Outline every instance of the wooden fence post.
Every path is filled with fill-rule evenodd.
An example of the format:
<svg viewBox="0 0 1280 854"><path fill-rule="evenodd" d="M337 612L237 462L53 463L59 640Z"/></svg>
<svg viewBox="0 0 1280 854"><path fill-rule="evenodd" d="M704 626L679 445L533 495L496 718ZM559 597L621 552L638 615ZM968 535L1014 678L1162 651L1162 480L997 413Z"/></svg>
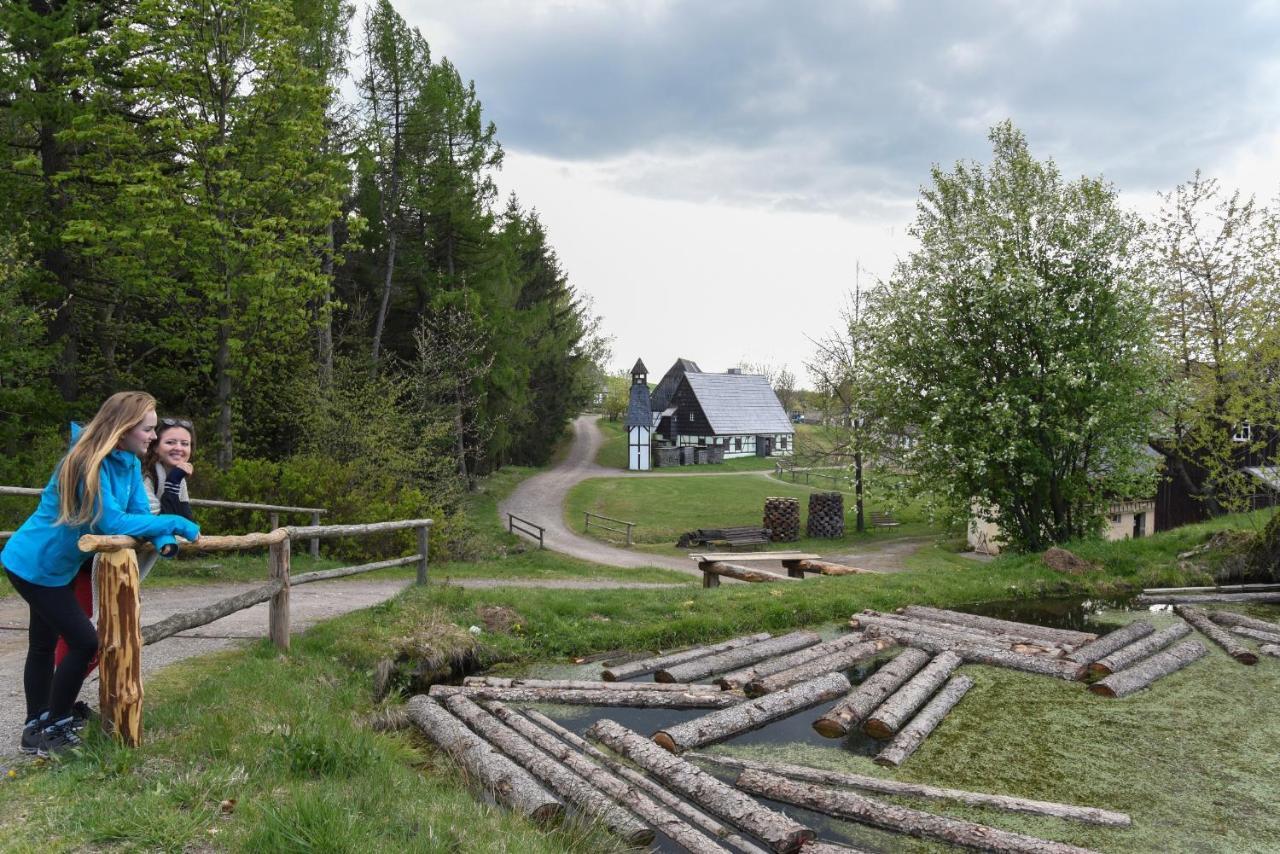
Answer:
<svg viewBox="0 0 1280 854"><path fill-rule="evenodd" d="M141 653L142 645L139 606L139 574L135 551L131 549L98 554L99 620L100 715L103 728L114 733L125 745L135 747L141 744L143 691L141 669Z"/></svg>
<svg viewBox="0 0 1280 854"><path fill-rule="evenodd" d="M288 652L290 643L290 616L289 612L290 594L289 580L290 570L291 544L289 539L285 538L279 542L271 544L269 552L269 577L273 579L280 578L283 583L282 589L269 600L269 635L271 640L280 651Z"/></svg>
<svg viewBox="0 0 1280 854"><path fill-rule="evenodd" d="M268 529L272 531L276 530L279 526L279 512L271 512L269 515L269 524Z"/></svg>
<svg viewBox="0 0 1280 854"><path fill-rule="evenodd" d="M417 567L417 585L426 585L428 581L429 532L429 526L421 526L417 528L417 534L419 554L419 559Z"/></svg>
<svg viewBox="0 0 1280 854"><path fill-rule="evenodd" d="M313 537L310 541L310 557L319 559L320 537ZM311 512L311 525L316 528L321 524L319 512Z"/></svg>

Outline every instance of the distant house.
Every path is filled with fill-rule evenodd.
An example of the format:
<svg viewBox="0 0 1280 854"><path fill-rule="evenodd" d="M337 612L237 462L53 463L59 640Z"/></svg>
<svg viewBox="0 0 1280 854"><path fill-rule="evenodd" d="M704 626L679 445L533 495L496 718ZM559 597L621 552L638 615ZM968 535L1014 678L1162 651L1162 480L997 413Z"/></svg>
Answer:
<svg viewBox="0 0 1280 854"><path fill-rule="evenodd" d="M1150 445L1165 458L1164 471L1155 496L1159 523L1155 530L1162 531L1208 519L1210 515L1205 503L1198 497L1211 472L1199 459L1180 456L1173 442L1153 440ZM1249 508L1253 510L1280 505L1280 467L1276 463L1280 456L1280 428L1245 423L1236 427L1233 439L1232 468L1248 477L1254 488L1247 500Z"/></svg>
<svg viewBox="0 0 1280 854"><path fill-rule="evenodd" d="M653 423L650 394L647 381L647 369L639 358L632 370L632 382L630 387L628 407L624 424L628 438L628 470L647 471L652 467L651 455Z"/></svg>
<svg viewBox="0 0 1280 854"><path fill-rule="evenodd" d="M791 455L794 449L794 426L766 378L732 369L723 374L702 372L692 360L679 359L658 384L651 398L654 440L677 446L718 446L723 448L724 457Z"/></svg>

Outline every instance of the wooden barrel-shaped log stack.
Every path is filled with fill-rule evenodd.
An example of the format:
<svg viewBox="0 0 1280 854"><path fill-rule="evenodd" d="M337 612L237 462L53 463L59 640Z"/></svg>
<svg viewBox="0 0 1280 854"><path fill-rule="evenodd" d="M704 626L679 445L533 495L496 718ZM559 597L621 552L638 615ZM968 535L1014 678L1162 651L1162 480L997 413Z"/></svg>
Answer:
<svg viewBox="0 0 1280 854"><path fill-rule="evenodd" d="M837 492L817 492L809 495L808 514L806 525L807 536L817 538L839 538L844 536L844 508L843 493Z"/></svg>
<svg viewBox="0 0 1280 854"><path fill-rule="evenodd" d="M770 539L775 542L793 542L799 540L800 526L800 507L798 498L784 497L767 497L765 501L762 526L771 531Z"/></svg>

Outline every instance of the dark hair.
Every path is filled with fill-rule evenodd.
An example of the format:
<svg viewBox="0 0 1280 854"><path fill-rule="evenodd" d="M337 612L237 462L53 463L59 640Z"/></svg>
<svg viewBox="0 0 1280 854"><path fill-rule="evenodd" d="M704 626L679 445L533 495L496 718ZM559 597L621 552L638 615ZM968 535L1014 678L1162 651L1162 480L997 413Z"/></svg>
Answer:
<svg viewBox="0 0 1280 854"><path fill-rule="evenodd" d="M158 461L160 441L165 432L177 428L183 429L188 432L191 438L190 452L194 455L196 444L196 435L194 426L190 420L177 418L165 417L159 419L156 430L156 437L148 448L142 462L142 475L151 485L158 496L162 485L156 482L155 467Z"/></svg>

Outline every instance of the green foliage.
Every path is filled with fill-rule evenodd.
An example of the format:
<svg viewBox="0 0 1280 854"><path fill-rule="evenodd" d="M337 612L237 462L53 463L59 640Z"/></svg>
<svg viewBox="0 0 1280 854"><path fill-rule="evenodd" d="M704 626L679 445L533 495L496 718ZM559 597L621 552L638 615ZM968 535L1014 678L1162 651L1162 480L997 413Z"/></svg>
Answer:
<svg viewBox="0 0 1280 854"><path fill-rule="evenodd" d="M951 173L935 167L932 186L923 191L913 232L922 245L896 271L874 303L876 380L885 399L879 410L895 420L897 431L919 439L908 457L909 468L940 485L952 504L974 503L980 512L996 521L1014 548L1035 550L1098 530L1108 498L1142 490L1141 452L1155 406L1150 300L1131 255L1138 223L1117 208L1114 189L1100 180L1086 177L1065 184L1053 162L1033 160L1023 135L1006 122L992 130L993 160L989 167L959 162Z"/></svg>

